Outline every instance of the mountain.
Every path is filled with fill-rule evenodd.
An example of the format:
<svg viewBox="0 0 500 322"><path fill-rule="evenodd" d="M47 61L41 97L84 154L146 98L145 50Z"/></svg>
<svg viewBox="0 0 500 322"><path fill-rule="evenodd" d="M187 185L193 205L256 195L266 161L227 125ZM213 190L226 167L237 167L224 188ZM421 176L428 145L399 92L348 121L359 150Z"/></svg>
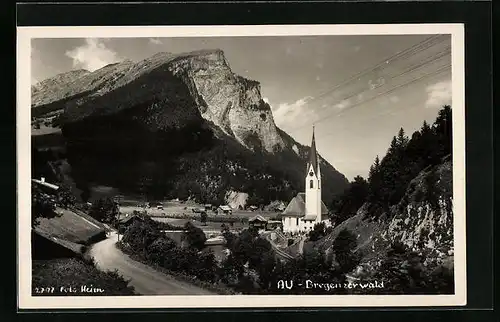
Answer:
<svg viewBox="0 0 500 322"><path fill-rule="evenodd" d="M41 119L51 117L54 125L60 127L65 143L66 154L55 158L64 159L71 169L67 171L82 191L94 185L104 185L118 188L121 192L146 194L153 198L174 197L185 198L194 197L203 202L222 202L229 191L248 193L248 203L261 204L277 200L288 201L295 193L304 190L305 164L309 147L301 145L275 125L270 106L261 97L259 82L247 79L233 73L222 51L215 49L180 54L160 53L136 63L128 61L108 65L94 72L80 71L70 72L42 82L32 94L32 115ZM323 198L327 200L342 192L348 183L347 179L320 156L323 177Z"/></svg>

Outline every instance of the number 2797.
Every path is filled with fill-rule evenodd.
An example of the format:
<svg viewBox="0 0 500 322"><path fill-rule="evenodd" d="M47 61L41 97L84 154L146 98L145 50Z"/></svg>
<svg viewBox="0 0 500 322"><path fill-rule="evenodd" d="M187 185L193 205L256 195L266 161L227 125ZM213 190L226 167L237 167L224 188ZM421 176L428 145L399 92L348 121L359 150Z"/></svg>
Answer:
<svg viewBox="0 0 500 322"><path fill-rule="evenodd" d="M34 289L35 293L39 294L46 293L53 293L55 289L54 287L35 287Z"/></svg>

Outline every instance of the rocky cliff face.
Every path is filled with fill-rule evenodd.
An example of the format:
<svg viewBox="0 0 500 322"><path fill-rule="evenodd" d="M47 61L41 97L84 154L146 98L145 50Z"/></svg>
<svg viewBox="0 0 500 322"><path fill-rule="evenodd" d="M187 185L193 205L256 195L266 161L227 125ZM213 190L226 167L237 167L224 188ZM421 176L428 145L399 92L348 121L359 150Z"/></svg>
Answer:
<svg viewBox="0 0 500 322"><path fill-rule="evenodd" d="M90 182L103 181L107 185L131 188L138 180L143 185L154 182L163 186L161 192L181 191L185 194L203 195L208 191L205 199L218 198L230 191L249 193L249 200L263 200L255 196L272 192L273 196L287 199L303 188L304 166L307 148L299 144L275 125L270 107L262 100L259 83L234 74L221 50L205 50L182 54L160 53L136 63L128 61L109 65L93 72L78 72L66 82L49 80L32 95L32 114L41 118L55 112L62 114L57 121L67 142L69 162L82 181ZM325 199L342 191L348 183L346 178L323 159L322 166ZM222 171L231 174L233 179L224 179ZM111 146L113 156L107 156Z"/></svg>
<svg viewBox="0 0 500 322"><path fill-rule="evenodd" d="M448 161L440 166L424 171L410 183L407 193L399 205L395 215L390 222L387 228L381 235L381 239L392 242L400 242L411 250L425 254L426 258L426 264L438 264L454 254L453 236L452 185L452 164ZM436 197L435 201L430 201L425 197L430 193L429 188L437 190L433 193ZM432 176L437 177L431 188L426 182Z"/></svg>
<svg viewBox="0 0 500 322"><path fill-rule="evenodd" d="M175 75L181 77L188 87L192 95L196 100L202 117L219 127L227 134L233 136L244 146L251 149L263 149L268 152L278 151L284 148L284 143L276 128L271 111L270 106L262 100L259 83L234 74L231 70L222 51L216 50L197 55L183 57L176 59L169 64L169 69Z"/></svg>

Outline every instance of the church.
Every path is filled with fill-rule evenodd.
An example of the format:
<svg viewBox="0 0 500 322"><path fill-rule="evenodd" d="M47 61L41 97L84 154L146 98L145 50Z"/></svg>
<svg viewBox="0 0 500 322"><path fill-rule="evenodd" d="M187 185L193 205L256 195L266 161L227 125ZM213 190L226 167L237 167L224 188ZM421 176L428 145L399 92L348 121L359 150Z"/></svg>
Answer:
<svg viewBox="0 0 500 322"><path fill-rule="evenodd" d="M281 216L282 220L283 232L288 233L294 233L307 232L313 229L314 225L322 221L322 215L326 215L328 211L321 198L321 174L319 162L315 144L314 129L313 127L312 141L309 154L309 157L306 168L305 183L305 192L298 193L289 203Z"/></svg>

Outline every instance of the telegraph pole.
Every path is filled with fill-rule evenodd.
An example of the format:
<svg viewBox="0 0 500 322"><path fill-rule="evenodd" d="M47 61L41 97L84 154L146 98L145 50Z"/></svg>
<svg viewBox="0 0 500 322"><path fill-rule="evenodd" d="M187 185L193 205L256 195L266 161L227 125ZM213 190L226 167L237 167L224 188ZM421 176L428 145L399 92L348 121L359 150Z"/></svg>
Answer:
<svg viewBox="0 0 500 322"><path fill-rule="evenodd" d="M117 195L115 198L115 202L117 206L118 210L116 221L117 221L116 227L117 225L117 233L118 241L120 241L120 214L121 216L120 205L121 195Z"/></svg>

